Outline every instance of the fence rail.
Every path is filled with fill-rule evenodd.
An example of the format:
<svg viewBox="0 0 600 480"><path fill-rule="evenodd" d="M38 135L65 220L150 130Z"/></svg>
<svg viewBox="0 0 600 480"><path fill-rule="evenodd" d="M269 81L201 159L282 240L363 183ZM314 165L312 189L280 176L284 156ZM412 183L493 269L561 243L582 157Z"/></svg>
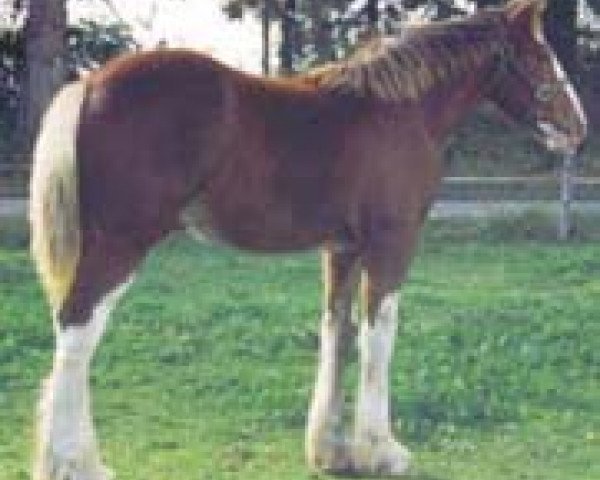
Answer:
<svg viewBox="0 0 600 480"><path fill-rule="evenodd" d="M21 197L26 195L30 172L29 165L24 162L11 161L11 162L4 163L0 162L0 198L6 198Z"/></svg>
<svg viewBox="0 0 600 480"><path fill-rule="evenodd" d="M561 180L560 173L553 175L518 177L448 177L444 179L438 195L439 200L451 201L478 202L485 201L509 201L513 202L526 201L558 201L561 197ZM569 180L572 185L572 201L583 202L591 201L600 202L600 177L593 177L571 176Z"/></svg>
<svg viewBox="0 0 600 480"><path fill-rule="evenodd" d="M479 202L504 201L516 202L523 201L555 201L560 200L561 181L560 173L549 175L510 177L445 177L437 197L441 201ZM26 197L30 171L29 165L21 163L0 163L0 198ZM572 176L570 180L573 187L572 201L583 202L589 201L600 202L600 177L592 177Z"/></svg>

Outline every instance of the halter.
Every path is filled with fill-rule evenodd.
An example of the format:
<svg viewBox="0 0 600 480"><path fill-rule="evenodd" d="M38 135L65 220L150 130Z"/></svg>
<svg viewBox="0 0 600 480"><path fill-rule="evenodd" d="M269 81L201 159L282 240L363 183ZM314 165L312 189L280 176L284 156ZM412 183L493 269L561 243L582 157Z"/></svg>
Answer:
<svg viewBox="0 0 600 480"><path fill-rule="evenodd" d="M519 120L525 124L533 128L537 127L538 118L537 115L538 107L548 104L554 100L564 89L569 82L568 78L566 77L551 81L546 81L538 83L531 79L530 74L524 70L517 58L514 47L509 41L507 31L507 26L502 22L500 27L502 35L500 50L497 52L489 84L489 89L497 94L500 105L508 99L510 94L504 85L504 81L508 75L514 75L526 84L529 89L532 93L533 102L518 113Z"/></svg>

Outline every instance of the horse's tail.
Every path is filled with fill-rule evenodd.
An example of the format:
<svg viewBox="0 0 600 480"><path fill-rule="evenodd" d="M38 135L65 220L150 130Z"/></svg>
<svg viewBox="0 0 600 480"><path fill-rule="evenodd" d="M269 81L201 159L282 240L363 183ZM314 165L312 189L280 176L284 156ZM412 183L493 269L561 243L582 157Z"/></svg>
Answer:
<svg viewBox="0 0 600 480"><path fill-rule="evenodd" d="M70 291L73 284L81 250L81 244L76 143L80 111L85 95L85 83L80 81L66 85L56 96L42 119L40 131L34 151L30 193L29 215L31 230L31 242L32 252L42 284L54 313L58 312Z"/></svg>

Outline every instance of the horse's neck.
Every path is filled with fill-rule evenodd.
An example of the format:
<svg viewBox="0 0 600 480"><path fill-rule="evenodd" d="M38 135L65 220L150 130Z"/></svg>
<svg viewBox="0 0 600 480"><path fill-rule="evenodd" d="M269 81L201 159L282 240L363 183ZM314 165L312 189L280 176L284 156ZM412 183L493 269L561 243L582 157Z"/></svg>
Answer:
<svg viewBox="0 0 600 480"><path fill-rule="evenodd" d="M416 28L399 38L390 37L381 39L361 51L340 68L326 70L322 83L332 89L356 91L361 95L403 105L407 102L418 105L422 108L425 123L431 137L436 141L442 142L447 135L482 99L494 65L494 60L504 49L503 24L492 13L477 18L424 26Z"/></svg>
<svg viewBox="0 0 600 480"><path fill-rule="evenodd" d="M499 52L504 49L502 41L496 38L489 38L477 46L466 46L465 54L458 54L454 60L460 66L454 74L445 81L440 82L424 94L417 100L423 112L423 119L431 138L437 143L443 143L445 139L477 105L484 101L486 92L490 87L495 68L495 62Z"/></svg>
<svg viewBox="0 0 600 480"><path fill-rule="evenodd" d="M423 120L430 137L436 144L443 144L448 135L463 121L484 98L483 94L485 87L485 79L489 77L490 65L482 65L480 68L464 72L464 74L453 81L429 92L419 100L423 115Z"/></svg>
<svg viewBox="0 0 600 480"><path fill-rule="evenodd" d="M505 48L503 24L497 13L490 13L464 20L428 25L407 30L403 36L380 38L369 43L346 61L338 62L310 72L301 79L329 92L346 92L367 100L371 99L389 106L395 104L404 109L408 104L422 109L425 126L434 143L442 143L445 138L476 105L482 101L494 64L494 60Z"/></svg>

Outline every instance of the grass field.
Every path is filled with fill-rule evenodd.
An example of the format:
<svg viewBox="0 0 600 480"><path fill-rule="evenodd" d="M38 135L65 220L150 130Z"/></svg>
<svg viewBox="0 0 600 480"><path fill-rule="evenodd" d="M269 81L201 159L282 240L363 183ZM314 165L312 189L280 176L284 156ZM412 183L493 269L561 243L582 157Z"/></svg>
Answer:
<svg viewBox="0 0 600 480"><path fill-rule="evenodd" d="M400 312L403 319L393 369L393 404L396 431L415 454L411 480L595 480L600 478L600 244L581 243L564 246L547 243L440 242L439 238L424 243L405 288ZM118 472L118 480L201 480L205 479L292 480L321 478L306 471L303 459L303 430L316 359L319 297L317 256L312 253L274 258L248 256L200 246L176 237L149 258L137 281L120 305L96 358L93 373L95 414L106 462ZM52 346L51 325L25 249L12 247L0 249L0 480L28 480L34 408L40 378L49 370ZM357 373L351 370L347 384L353 385Z"/></svg>

